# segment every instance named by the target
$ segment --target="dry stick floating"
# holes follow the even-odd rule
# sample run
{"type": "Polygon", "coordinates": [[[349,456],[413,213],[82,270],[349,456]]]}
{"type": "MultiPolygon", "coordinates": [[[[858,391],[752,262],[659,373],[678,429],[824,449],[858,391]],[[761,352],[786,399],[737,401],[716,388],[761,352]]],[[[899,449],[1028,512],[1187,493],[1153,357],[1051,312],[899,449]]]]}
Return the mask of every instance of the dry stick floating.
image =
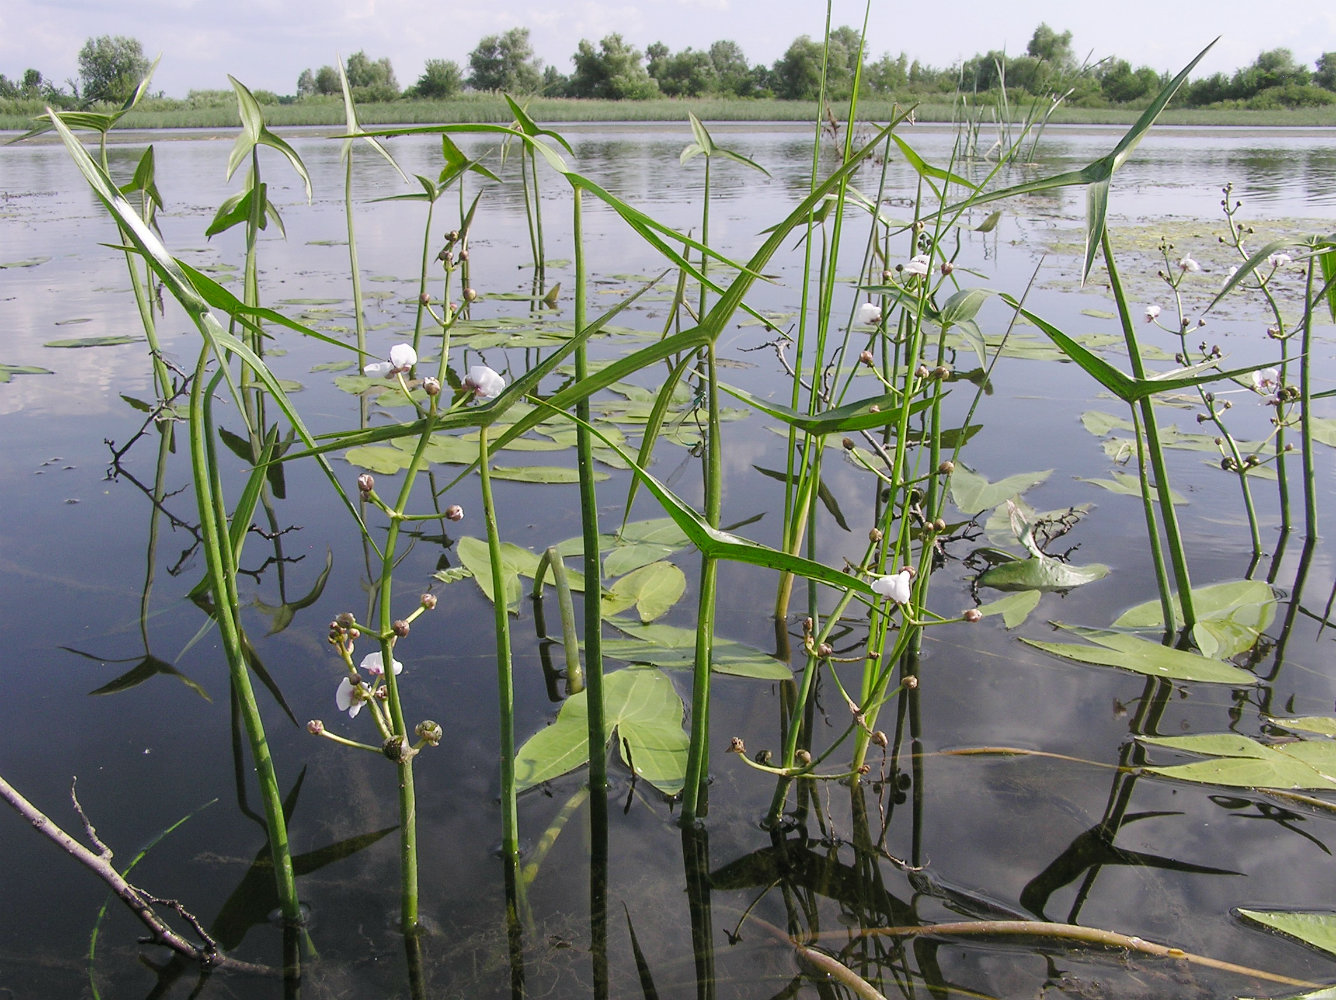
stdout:
{"type": "MultiPolygon", "coordinates": [[[[1196,965],[1271,982],[1308,989],[1320,988],[1323,984],[1289,977],[1212,958],[1113,931],[1057,922],[1017,920],[977,920],[922,925],[867,928],[861,931],[862,936],[912,937],[917,936],[1028,936],[1054,939],[1134,952],[1154,957],[1182,960],[1196,965]]],[[[814,934],[810,940],[817,941],[824,937],[834,937],[847,941],[850,934],[848,929],[814,934]]]]}
{"type": "Polygon", "coordinates": [[[90,837],[102,852],[97,855],[73,838],[30,802],[0,776],[0,796],[40,833],[102,879],[148,929],[151,935],[147,942],[160,945],[205,967],[270,975],[278,974],[274,969],[232,959],[221,953],[197,921],[177,902],[148,895],[127,881],[111,864],[112,851],[98,840],[81,808],[75,803],[90,837]],[[154,904],[170,907],[190,923],[205,941],[204,945],[193,944],[170,928],[154,909],[154,904]]]}

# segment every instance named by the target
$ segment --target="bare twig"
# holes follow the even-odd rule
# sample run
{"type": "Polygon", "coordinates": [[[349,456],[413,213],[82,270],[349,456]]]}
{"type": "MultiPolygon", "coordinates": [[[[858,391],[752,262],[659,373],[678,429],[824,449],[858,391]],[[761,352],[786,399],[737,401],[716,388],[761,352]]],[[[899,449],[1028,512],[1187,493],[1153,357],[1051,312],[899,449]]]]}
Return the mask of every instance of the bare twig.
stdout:
{"type": "Polygon", "coordinates": [[[97,838],[91,823],[75,798],[74,804],[90,837],[101,853],[96,854],[70,836],[0,776],[0,796],[31,824],[33,828],[99,877],[130,909],[149,931],[148,943],[158,944],[205,967],[272,975],[276,970],[226,957],[203,931],[198,921],[177,902],[150,896],[127,881],[111,864],[112,851],[97,838]],[[202,946],[189,941],[172,929],[155,911],[154,904],[170,907],[191,923],[206,943],[202,946]]]}

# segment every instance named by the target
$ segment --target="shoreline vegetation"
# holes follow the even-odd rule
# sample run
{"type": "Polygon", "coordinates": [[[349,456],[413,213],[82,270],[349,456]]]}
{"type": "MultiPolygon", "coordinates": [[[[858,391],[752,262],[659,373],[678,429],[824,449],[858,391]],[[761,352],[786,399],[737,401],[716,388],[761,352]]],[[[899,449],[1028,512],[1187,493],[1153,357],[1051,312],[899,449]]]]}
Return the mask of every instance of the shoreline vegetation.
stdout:
{"type": "MultiPolygon", "coordinates": [[[[806,100],[701,98],[666,98],[638,101],[563,98],[533,98],[525,106],[533,120],[565,123],[686,122],[689,111],[702,121],[721,123],[772,122],[814,123],[818,115],[818,103],[806,100]]],[[[441,100],[397,101],[359,105],[359,119],[364,126],[451,123],[509,123],[514,118],[503,94],[468,94],[441,100]]],[[[1336,127],[1336,106],[1276,109],[1218,108],[1170,108],[1161,114],[1159,125],[1270,127],[1336,127]]],[[[1005,121],[1014,126],[1023,123],[1029,110],[1025,105],[1012,105],[1005,119],[993,107],[942,101],[937,94],[920,100],[861,100],[858,117],[865,122],[889,121],[913,107],[915,121],[926,124],[963,124],[966,117],[984,127],[1005,121]]],[[[228,129],[240,127],[236,106],[180,106],[186,102],[162,102],[173,106],[156,108],[148,101],[123,116],[118,123],[119,130],[228,129]]],[[[341,128],[345,122],[342,101],[308,100],[297,103],[278,103],[264,107],[265,120],[273,127],[327,126],[341,128]]],[[[1059,104],[1047,118],[1048,124],[1129,126],[1142,113],[1136,108],[1081,108],[1059,104]]],[[[0,131],[24,132],[34,127],[41,108],[22,113],[0,113],[0,131]]]]}

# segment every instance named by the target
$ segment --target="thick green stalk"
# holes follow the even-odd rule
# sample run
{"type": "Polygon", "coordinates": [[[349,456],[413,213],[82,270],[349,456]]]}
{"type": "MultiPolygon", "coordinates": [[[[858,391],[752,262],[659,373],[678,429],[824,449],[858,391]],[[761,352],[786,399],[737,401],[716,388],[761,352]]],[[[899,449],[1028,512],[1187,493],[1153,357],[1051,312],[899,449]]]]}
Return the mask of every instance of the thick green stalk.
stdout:
{"type": "MultiPolygon", "coordinates": [[[[588,395],[576,403],[577,429],[577,465],[579,476],[583,554],[585,680],[588,714],[589,779],[592,792],[591,808],[606,808],[606,739],[603,695],[601,569],[598,514],[592,439],[588,427],[591,417],[588,395]]],[[[573,323],[576,335],[587,326],[587,278],[583,239],[582,192],[577,186],[573,191],[573,234],[575,279],[573,323]]],[[[582,341],[575,351],[575,375],[577,382],[586,378],[589,373],[586,345],[582,341]]]]}
{"type": "Polygon", "coordinates": [[[509,863],[518,862],[519,848],[515,769],[514,694],[508,600],[504,587],[504,569],[490,473],[490,457],[488,453],[488,426],[484,424],[479,427],[479,461],[482,500],[492,580],[498,687],[498,705],[500,716],[500,740],[499,751],[502,823],[502,853],[509,863]]]}
{"type": "MultiPolygon", "coordinates": [[[[717,559],[703,553],[701,559],[692,697],[691,735],[683,794],[681,821],[689,826],[705,811],[704,795],[709,763],[709,727],[710,689],[717,588],[717,559]]],[[[720,424],[715,347],[712,339],[706,346],[706,386],[708,397],[708,420],[705,455],[703,519],[713,528],[719,527],[722,504],[722,460],[719,436],[720,424]]]]}
{"type": "Polygon", "coordinates": [[[1312,333],[1314,312],[1318,304],[1314,294],[1316,259],[1310,255],[1307,265],[1307,276],[1302,324],[1302,343],[1299,361],[1300,373],[1301,440],[1304,493],[1306,536],[1310,541],[1318,537],[1316,497],[1317,478],[1313,445],[1311,403],[1312,333]]]}
{"type": "Polygon", "coordinates": [[[245,725],[264,809],[277,894],[284,919],[294,923],[302,920],[282,800],[262,720],[251,682],[237,618],[239,606],[235,585],[236,572],[223,501],[210,448],[212,424],[208,414],[208,398],[214,382],[204,383],[210,350],[207,345],[201,351],[191,388],[190,413],[192,475],[217,623],[228,664],[232,687],[245,725]]]}

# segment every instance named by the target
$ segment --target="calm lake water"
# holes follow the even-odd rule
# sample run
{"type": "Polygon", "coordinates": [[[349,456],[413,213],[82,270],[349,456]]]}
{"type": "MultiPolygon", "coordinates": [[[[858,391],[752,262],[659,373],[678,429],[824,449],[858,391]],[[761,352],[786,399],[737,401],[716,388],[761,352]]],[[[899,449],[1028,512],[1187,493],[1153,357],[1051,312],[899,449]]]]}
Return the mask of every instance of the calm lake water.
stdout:
{"type": "MultiPolygon", "coordinates": [[[[1053,639],[1053,620],[1099,627],[1155,593],[1138,498],[1101,487],[1118,469],[1091,414],[1126,418],[1125,408],[1023,327],[993,373],[963,460],[989,479],[1054,470],[1024,498],[1038,510],[1092,505],[1057,551],[1112,568],[1105,580],[1045,597],[1023,625],[1009,631],[998,618],[929,632],[912,714],[882,714],[901,734],[897,759],[872,758],[861,828],[847,787],[819,788],[795,829],[762,830],[772,782],[721,751],[735,734],[754,749],[780,744],[781,691],[771,682],[719,678],[707,833],[686,847],[671,802],[614,768],[609,874],[611,995],[641,995],[628,918],[660,996],[837,996],[799,975],[791,953],[743,916],[836,934],[822,943],[891,996],[1284,996],[1297,988],[1188,965],[1027,939],[856,940],[854,927],[1003,917],[1060,921],[1119,932],[1302,980],[1336,982],[1334,962],[1242,922],[1235,909],[1325,909],[1336,896],[1335,825],[1330,808],[1255,792],[1118,773],[1132,734],[1269,733],[1271,717],[1333,714],[1332,551],[1279,533],[1274,483],[1256,480],[1265,553],[1253,560],[1236,484],[1209,451],[1170,452],[1195,584],[1261,578],[1277,588],[1276,620],[1241,663],[1258,675],[1255,686],[1162,685],[1127,671],[1062,662],[1020,641],[1053,639]],[[710,875],[710,982],[701,984],[684,881],[684,850],[710,875]],[[1043,755],[953,755],[978,747],[1010,747],[1043,755]],[[855,850],[866,829],[885,834],[878,850],[855,850]]],[[[141,886],[189,906],[238,958],[278,963],[278,933],[264,921],[265,890],[245,879],[264,843],[259,804],[234,745],[225,660],[201,610],[185,597],[202,575],[185,439],[168,452],[135,403],[153,395],[143,343],[60,348],[53,342],[142,334],[113,227],[58,144],[0,146],[0,365],[48,368],[0,383],[2,476],[0,774],[73,833],[70,782],[103,841],[141,886]]],[[[392,828],[398,819],[390,766],[307,735],[311,717],[362,740],[372,733],[334,708],[338,671],[324,638],[335,614],[367,608],[368,553],[315,467],[291,463],[263,536],[248,541],[242,583],[250,637],[292,714],[260,692],[281,781],[293,791],[291,832],[317,956],[305,965],[305,997],[407,996],[398,914],[396,836],[335,859],[323,849],[392,828]]],[[[447,738],[416,767],[430,996],[512,995],[497,844],[496,707],[489,606],[470,580],[449,584],[403,645],[410,714],[442,722],[447,738]]],[[[1231,184],[1253,244],[1336,231],[1336,135],[1321,130],[1164,129],[1149,135],[1114,179],[1109,221],[1133,300],[1173,307],[1156,275],[1162,237],[1203,265],[1182,287],[1194,324],[1234,262],[1219,242],[1221,186],[1231,184]]],[[[13,819],[1,822],[0,997],[89,996],[88,939],[106,895],[101,884],[13,819]]],[[[1038,267],[1028,306],[1071,335],[1118,334],[1102,270],[1078,288],[1084,195],[1076,188],[1009,201],[995,229],[961,231],[960,282],[1020,294],[1038,267]]],[[[311,171],[314,201],[277,156],[262,166],[287,230],[262,238],[262,300],[331,335],[352,336],[338,141],[285,132],[311,171]]],[[[231,137],[122,136],[110,158],[122,183],[154,143],[165,242],[180,258],[223,279],[240,275],[239,230],[204,239],[216,206],[237,188],[224,177],[231,137]]],[[[368,150],[357,150],[357,228],[372,348],[380,353],[411,335],[425,211],[422,201],[369,201],[415,190],[368,150]]],[[[590,996],[587,814],[579,807],[561,831],[526,898],[525,996],[590,996]]],[[[766,167],[768,177],[726,162],[712,174],[711,242],[742,260],[807,191],[812,141],[806,128],[716,126],[714,138],[766,167]]],[[[578,170],[680,231],[698,228],[701,162],[679,165],[686,125],[566,127],[578,170]]],[[[457,371],[480,361],[513,376],[544,352],[503,342],[533,288],[522,194],[511,182],[484,193],[472,230],[473,318],[497,321],[498,336],[463,341],[457,371]]],[[[727,425],[724,522],[771,545],[780,531],[781,486],[757,471],[783,468],[785,447],[768,420],[756,414],[727,425]]],[[[158,974],[136,961],[138,926],[112,902],[97,941],[93,977],[102,996],[280,996],[281,984],[158,974]]],[[[270,359],[316,432],[356,426],[359,400],[334,384],[344,355],[279,334],[270,359]]],[[[587,199],[594,312],[609,308],[664,267],[609,210],[587,199]]],[[[498,496],[504,539],[536,551],[580,533],[575,487],[505,482],[498,496]]],[[[774,652],[773,576],[743,567],[724,568],[718,635],[774,652]]],[[[395,577],[406,600],[451,565],[458,536],[483,534],[476,479],[444,492],[470,515],[446,533],[427,521],[395,577]]],[[[850,529],[819,523],[820,557],[836,565],[862,551],[874,500],[864,473],[828,459],[826,481],[850,529]]],[[[518,731],[535,733],[558,709],[528,602],[515,624],[518,731]]],[[[781,399],[784,378],[764,326],[742,321],[721,339],[730,383],[781,399]]],[[[1118,142],[1115,129],[1049,128],[1034,163],[1003,170],[1001,184],[1086,165],[1118,142]]],[[[1276,356],[1257,304],[1224,304],[1201,331],[1239,366],[1276,356]]],[[[1001,595],[974,587],[979,530],[949,544],[929,605],[947,617],[1001,595]]],[[[560,317],[571,312],[570,191],[551,173],[541,176],[551,286],[561,281],[560,317]]],[[[578,772],[520,799],[522,831],[530,852],[582,784],[578,772]]],[[[795,324],[797,246],[748,301],[783,331],[795,324]]],[[[635,344],[663,330],[672,278],[619,320],[635,344]]],[[[694,503],[701,477],[687,448],[665,443],[654,471],[694,503]]],[[[885,171],[881,210],[904,218],[916,195],[918,176],[898,159],[885,171]]],[[[439,143],[400,137],[389,144],[406,175],[439,173],[439,143]]],[[[159,329],[172,362],[192,367],[198,338],[169,306],[159,329]]],[[[1230,429],[1242,440],[1266,435],[1270,410],[1240,389],[1230,429]]],[[[953,134],[919,126],[902,133],[929,162],[948,162],[953,134]]],[[[850,223],[843,258],[849,316],[866,225],[850,223]]],[[[1334,388],[1330,323],[1317,328],[1315,393],[1334,388]]],[[[834,688],[821,693],[816,727],[838,734],[848,716],[834,688]]],[[[618,471],[599,490],[606,524],[620,520],[627,478],[618,471]]],[[[1319,446],[1319,510],[1331,534],[1332,450],[1319,446]]],[[[459,218],[453,194],[438,204],[430,252],[459,218]]],[[[1165,406],[1163,422],[1197,434],[1194,408],[1165,406]]],[[[1001,334],[1008,315],[994,302],[979,315],[986,336],[1001,334]]],[[[1142,343],[1171,358],[1177,341],[1145,326],[1142,343]]],[[[1276,279],[1291,305],[1303,287],[1297,270],[1276,279]]],[[[664,620],[691,627],[693,591],[664,620]]],[[[491,142],[460,142],[500,170],[491,142]]],[[[371,422],[403,419],[404,411],[372,407],[371,422]]],[[[956,170],[981,180],[992,165],[966,162],[956,170]]],[[[873,166],[858,181],[872,195],[883,175],[873,166]]],[[[800,617],[783,626],[801,656],[800,617]]],[[[348,488],[361,470],[334,457],[348,488]]],[[[632,518],[659,516],[643,495],[632,518]]]]}

